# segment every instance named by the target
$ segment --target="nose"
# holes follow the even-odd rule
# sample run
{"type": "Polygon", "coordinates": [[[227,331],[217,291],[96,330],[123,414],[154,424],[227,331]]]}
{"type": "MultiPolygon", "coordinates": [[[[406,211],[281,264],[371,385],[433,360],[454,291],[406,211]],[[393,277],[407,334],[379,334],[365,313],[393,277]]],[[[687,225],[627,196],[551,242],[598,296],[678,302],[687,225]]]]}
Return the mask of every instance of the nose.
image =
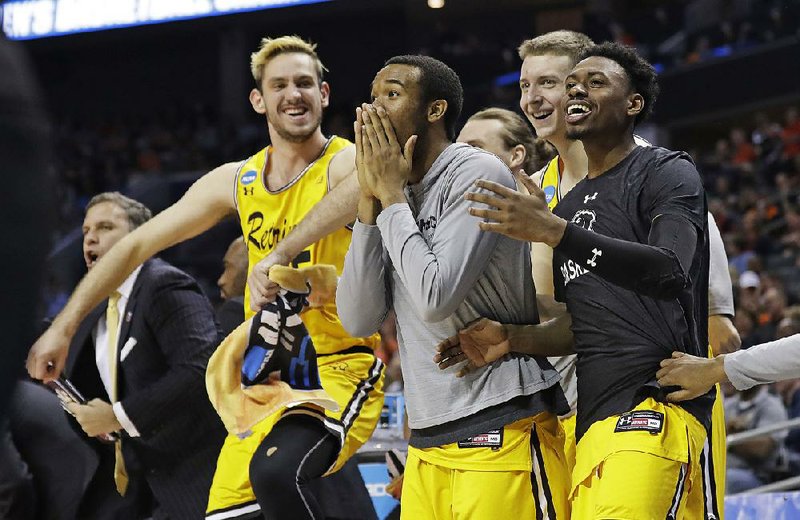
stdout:
{"type": "Polygon", "coordinates": [[[569,98],[573,98],[584,97],[586,96],[586,91],[582,83],[575,81],[567,90],[567,94],[569,98]]]}
{"type": "Polygon", "coordinates": [[[540,102],[542,98],[541,94],[536,87],[530,87],[527,91],[522,94],[522,99],[525,104],[529,104],[537,102],[540,102]]]}
{"type": "Polygon", "coordinates": [[[96,244],[97,242],[97,236],[96,234],[93,230],[89,230],[84,234],[83,239],[83,243],[86,245],[96,244]]]}

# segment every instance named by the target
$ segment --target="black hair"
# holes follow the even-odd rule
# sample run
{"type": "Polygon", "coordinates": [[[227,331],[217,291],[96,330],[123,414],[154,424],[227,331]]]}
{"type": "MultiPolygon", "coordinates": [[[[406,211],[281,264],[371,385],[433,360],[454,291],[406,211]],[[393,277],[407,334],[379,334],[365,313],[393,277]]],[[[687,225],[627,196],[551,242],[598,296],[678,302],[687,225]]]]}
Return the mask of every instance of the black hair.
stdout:
{"type": "Polygon", "coordinates": [[[657,74],[653,66],[642,57],[634,48],[613,42],[607,42],[587,48],[578,56],[578,61],[595,56],[607,58],[619,64],[625,71],[632,90],[642,96],[644,100],[644,109],[636,116],[635,125],[645,120],[651,115],[659,92],[659,87],[657,79],[657,74]]]}
{"type": "Polygon", "coordinates": [[[441,98],[447,102],[447,107],[444,117],[444,121],[449,140],[453,140],[456,135],[456,124],[461,112],[463,103],[463,87],[457,74],[446,64],[432,57],[421,55],[403,55],[393,57],[386,61],[385,66],[396,64],[413,66],[420,70],[420,85],[422,92],[423,102],[427,103],[441,98]]]}

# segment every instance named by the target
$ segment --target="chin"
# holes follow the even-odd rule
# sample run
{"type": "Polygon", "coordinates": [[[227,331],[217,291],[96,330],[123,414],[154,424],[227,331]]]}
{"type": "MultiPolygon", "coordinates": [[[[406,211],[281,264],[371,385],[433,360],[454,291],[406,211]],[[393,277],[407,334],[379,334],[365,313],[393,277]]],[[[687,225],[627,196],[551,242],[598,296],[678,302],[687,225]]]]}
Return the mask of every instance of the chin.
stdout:
{"type": "Polygon", "coordinates": [[[588,133],[586,129],[578,127],[568,127],[566,133],[567,138],[573,140],[578,140],[584,138],[588,133]]]}

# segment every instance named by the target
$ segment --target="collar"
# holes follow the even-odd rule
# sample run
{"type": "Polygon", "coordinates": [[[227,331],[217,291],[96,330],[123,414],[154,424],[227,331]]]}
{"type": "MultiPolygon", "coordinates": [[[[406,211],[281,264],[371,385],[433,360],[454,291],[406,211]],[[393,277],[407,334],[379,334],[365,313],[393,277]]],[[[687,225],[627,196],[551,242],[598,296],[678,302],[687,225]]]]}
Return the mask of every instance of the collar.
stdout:
{"type": "Polygon", "coordinates": [[[123,299],[127,300],[129,299],[133,289],[135,283],[142,268],[142,264],[133,271],[117,289],[123,299]]]}

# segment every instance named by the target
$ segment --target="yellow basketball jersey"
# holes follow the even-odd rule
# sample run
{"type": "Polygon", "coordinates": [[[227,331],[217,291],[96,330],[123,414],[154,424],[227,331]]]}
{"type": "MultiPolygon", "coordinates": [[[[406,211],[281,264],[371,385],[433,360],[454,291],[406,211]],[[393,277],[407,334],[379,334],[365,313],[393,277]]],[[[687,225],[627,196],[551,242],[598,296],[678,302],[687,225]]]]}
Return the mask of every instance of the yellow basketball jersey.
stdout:
{"type": "MultiPolygon", "coordinates": [[[[297,226],[309,211],[329,190],[328,168],[331,160],[336,153],[350,144],[346,139],[331,137],[320,156],[285,186],[275,191],[267,188],[266,177],[269,173],[270,145],[246,160],[237,172],[235,198],[241,225],[248,250],[248,273],[256,263],[265,258],[286,235],[297,226]]],[[[363,345],[375,349],[380,341],[377,334],[367,338],[352,338],[345,331],[337,315],[335,302],[320,307],[308,308],[301,316],[312,338],[318,354],[327,354],[339,352],[356,345],[363,345]]],[[[297,256],[291,264],[297,267],[310,264],[333,264],[341,276],[345,256],[351,240],[351,231],[344,227],[313,244],[297,256]]],[[[245,318],[253,316],[249,302],[249,289],[245,289],[245,318]]]]}
{"type": "Polygon", "coordinates": [[[548,206],[551,211],[555,208],[561,198],[561,192],[560,187],[562,166],[559,156],[555,156],[546,166],[543,173],[540,186],[544,192],[548,206]]]}

